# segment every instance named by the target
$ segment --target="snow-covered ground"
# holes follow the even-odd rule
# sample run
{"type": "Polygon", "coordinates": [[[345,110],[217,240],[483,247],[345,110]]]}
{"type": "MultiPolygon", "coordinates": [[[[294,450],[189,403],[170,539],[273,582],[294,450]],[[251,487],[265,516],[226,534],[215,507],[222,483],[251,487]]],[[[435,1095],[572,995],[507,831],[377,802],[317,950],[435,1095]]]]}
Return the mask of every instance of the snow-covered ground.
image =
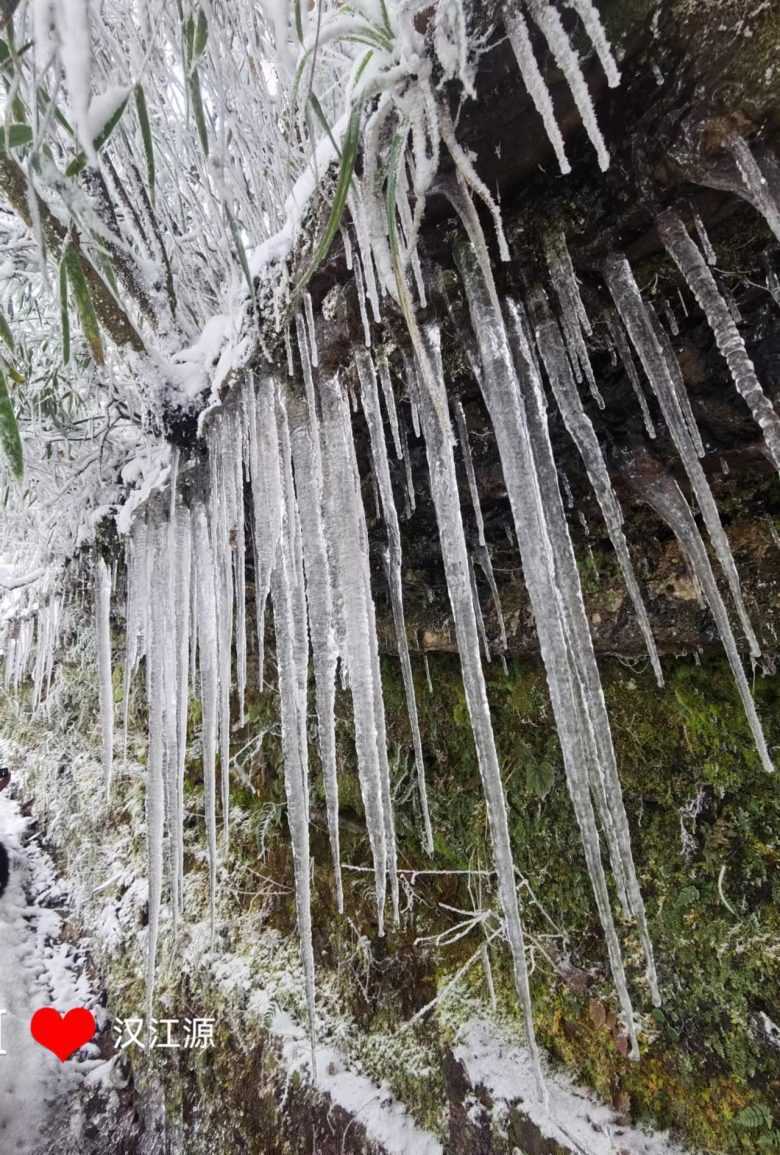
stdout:
{"type": "Polygon", "coordinates": [[[562,1071],[545,1071],[549,1103],[546,1109],[538,1095],[531,1057],[526,1049],[511,1044],[501,1038],[496,1028],[486,1022],[474,1020],[462,1029],[454,1054],[464,1067],[472,1086],[485,1088],[493,1101],[495,1113],[498,1119],[515,1106],[534,1123],[544,1136],[578,1155],[684,1155],[684,1150],[661,1132],[649,1133],[621,1124],[614,1110],[580,1087],[562,1071]]]}
{"type": "Polygon", "coordinates": [[[5,792],[0,792],[0,838],[9,853],[11,865],[9,884],[0,901],[0,1011],[6,1011],[2,1018],[2,1046],[6,1054],[0,1054],[0,1151],[5,1155],[39,1155],[67,1145],[70,1136],[73,1150],[80,1150],[79,1137],[82,1122],[81,1089],[85,1079],[93,1080],[106,1065],[96,1057],[97,1047],[90,1043],[64,1064],[31,1038],[29,1021],[37,1008],[50,1005],[63,1012],[75,1006],[88,1006],[100,1023],[100,1009],[72,945],[60,941],[62,919],[49,905],[63,895],[49,858],[33,839],[24,844],[25,829],[32,820],[22,816],[18,803],[5,792]]]}

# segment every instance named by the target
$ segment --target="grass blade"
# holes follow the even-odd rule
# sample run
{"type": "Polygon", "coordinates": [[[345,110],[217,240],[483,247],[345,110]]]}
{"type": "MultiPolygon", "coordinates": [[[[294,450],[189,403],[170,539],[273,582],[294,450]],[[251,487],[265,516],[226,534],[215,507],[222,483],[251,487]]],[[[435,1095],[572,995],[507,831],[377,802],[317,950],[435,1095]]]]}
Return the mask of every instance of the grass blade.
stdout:
{"type": "Polygon", "coordinates": [[[8,392],[5,376],[0,371],[0,444],[9,467],[17,480],[21,480],[23,473],[23,451],[16,418],[8,392]]]}
{"type": "Polygon", "coordinates": [[[139,83],[135,89],[135,103],[144,146],[150,197],[153,205],[155,200],[155,165],[152,132],[145,95],[142,87],[139,83]]]}
{"type": "Polygon", "coordinates": [[[70,358],[70,323],[68,301],[68,290],[67,269],[64,259],[60,263],[59,278],[60,302],[60,311],[62,338],[63,364],[68,365],[70,358]]]}
{"type": "Polygon", "coordinates": [[[63,256],[63,262],[67,270],[67,277],[73,292],[83,332],[95,362],[101,366],[104,362],[104,351],[97,317],[86,280],[82,269],[79,254],[73,246],[68,245],[63,256]]]}

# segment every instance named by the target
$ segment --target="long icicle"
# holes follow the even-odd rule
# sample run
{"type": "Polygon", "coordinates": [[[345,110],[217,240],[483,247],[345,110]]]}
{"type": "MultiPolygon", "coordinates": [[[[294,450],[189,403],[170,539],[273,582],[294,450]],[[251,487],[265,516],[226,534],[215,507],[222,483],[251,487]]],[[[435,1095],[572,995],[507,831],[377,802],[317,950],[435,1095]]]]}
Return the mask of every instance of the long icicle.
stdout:
{"type": "Polygon", "coordinates": [[[110,614],[111,596],[111,577],[109,568],[102,556],[98,555],[95,568],[95,613],[98,680],[102,741],[102,752],[104,787],[107,797],[110,796],[113,766],[114,715],[112,675],[110,614]]]}
{"type": "Polygon", "coordinates": [[[378,928],[380,936],[384,934],[384,913],[388,866],[394,856],[388,842],[381,750],[385,742],[384,728],[377,717],[377,698],[371,649],[376,647],[375,615],[370,586],[367,535],[361,497],[353,465],[354,450],[349,419],[338,378],[320,378],[320,395],[322,402],[322,453],[326,499],[325,506],[329,545],[332,552],[337,595],[341,605],[341,623],[344,631],[342,656],[346,658],[353,709],[358,770],[374,867],[378,928]]]}
{"type": "MultiPolygon", "coordinates": [[[[465,285],[473,329],[479,343],[483,370],[480,384],[495,431],[529,594],[532,604],[558,728],[566,754],[567,782],[579,825],[593,889],[603,927],[617,994],[631,1041],[632,1056],[639,1056],[632,1007],[600,851],[598,830],[589,791],[589,783],[582,770],[581,735],[571,721],[581,714],[590,727],[599,726],[604,747],[611,739],[597,669],[588,682],[577,664],[579,660],[570,622],[567,633],[562,614],[571,616],[582,596],[576,574],[555,567],[555,544],[551,539],[544,502],[538,488],[538,470],[531,447],[526,415],[492,277],[489,281],[473,248],[465,244],[456,245],[456,262],[465,285]],[[567,580],[576,582],[565,601],[562,585],[567,580]],[[574,691],[573,670],[581,679],[581,689],[574,691]]],[[[618,851],[614,829],[617,798],[608,790],[610,766],[594,756],[592,770],[599,773],[593,787],[604,794],[602,812],[609,820],[608,833],[616,879],[623,899],[627,890],[626,867],[618,851]]],[[[583,611],[581,645],[589,635],[583,611]]],[[[654,973],[648,958],[648,973],[654,973]]]]}
{"type": "Polygon", "coordinates": [[[559,697],[560,706],[556,716],[560,734],[575,738],[570,747],[570,760],[576,763],[578,743],[588,764],[592,795],[608,840],[610,858],[620,900],[625,910],[636,917],[646,960],[646,975],[653,1001],[657,1006],[661,1000],[644,904],[633,859],[630,834],[595,654],[587,621],[574,551],[566,520],[548,428],[545,394],[523,311],[517,302],[506,300],[509,337],[517,373],[526,387],[525,415],[539,484],[540,509],[555,556],[550,587],[558,596],[572,679],[567,688],[569,706],[559,697]]]}
{"type": "Polygon", "coordinates": [[[568,84],[588,136],[595,149],[600,169],[604,172],[609,167],[610,159],[597,119],[593,102],[587,87],[577,55],[574,51],[557,10],[545,0],[528,0],[528,9],[532,18],[546,39],[549,49],[568,84]]]}
{"type": "MultiPolygon", "coordinates": [[[[527,421],[507,340],[484,235],[470,199],[458,185],[447,190],[467,230],[473,247],[459,246],[456,254],[462,276],[470,291],[469,306],[484,370],[478,379],[494,425],[505,475],[511,474],[513,483],[508,489],[529,592],[535,601],[535,616],[560,735],[570,735],[567,764],[567,781],[582,833],[591,881],[605,933],[615,984],[630,1035],[632,1058],[639,1055],[622,959],[600,855],[598,835],[587,786],[581,782],[581,737],[570,721],[581,712],[595,743],[591,766],[591,787],[603,818],[619,897],[626,912],[634,912],[642,929],[649,983],[654,1000],[659,1000],[651,942],[645,928],[644,909],[636,877],[609,726],[575,563],[569,567],[563,589],[554,572],[545,576],[545,568],[553,564],[548,549],[539,556],[539,543],[550,538],[543,499],[522,480],[536,476],[532,459],[518,472],[517,448],[525,447],[529,454],[527,421]],[[529,533],[526,525],[537,519],[537,530],[529,533]],[[575,671],[579,688],[569,685],[575,671]],[[563,612],[566,622],[555,620],[563,612]]],[[[565,519],[557,535],[564,548],[561,564],[566,565],[571,546],[565,519]]],[[[529,351],[526,360],[539,379],[535,356],[529,351]]],[[[551,490],[559,505],[560,499],[556,481],[551,490]]],[[[517,308],[516,318],[526,323],[517,308]]]]}
{"type": "Polygon", "coordinates": [[[197,587],[197,628],[200,671],[202,719],[202,748],[209,879],[209,913],[211,940],[214,941],[217,861],[216,782],[216,759],[219,719],[219,670],[217,637],[218,625],[216,602],[215,568],[206,512],[202,504],[198,502],[194,511],[194,556],[197,587]]]}
{"type": "Polygon", "coordinates": [[[280,414],[280,446],[283,487],[283,520],[277,559],[271,581],[277,654],[287,813],[292,847],[298,929],[305,982],[313,1065],[316,1080],[315,1043],[315,975],[312,936],[308,797],[308,751],[306,729],[306,696],[301,694],[301,663],[307,664],[308,654],[301,654],[301,591],[296,591],[301,579],[295,554],[297,550],[298,516],[291,480],[290,462],[284,460],[289,449],[284,443],[283,418],[280,414]]]}
{"type": "Polygon", "coordinates": [[[537,345],[559,408],[567,429],[577,447],[600,506],[646,646],[658,685],[663,686],[663,675],[648,615],[636,577],[623,530],[623,514],[611,483],[607,466],[592,424],[585,411],[573,380],[560,330],[547,305],[544,293],[540,288],[533,294],[531,310],[535,322],[537,345]]]}
{"type": "Polygon", "coordinates": [[[333,584],[323,522],[323,477],[319,425],[311,366],[304,332],[298,317],[297,322],[298,346],[304,373],[306,396],[293,389],[288,392],[288,416],[302,538],[307,601],[315,678],[315,690],[318,725],[318,745],[323,775],[330,846],[333,863],[337,910],[343,913],[343,890],[340,854],[338,783],[336,759],[335,706],[335,682],[338,659],[333,600],[333,584]]]}
{"type": "Polygon", "coordinates": [[[746,402],[762,432],[769,454],[776,469],[780,470],[780,418],[760,385],[753,365],[732,315],[702,254],[677,214],[670,208],[658,217],[656,223],[660,237],[706,316],[719,350],[725,359],[737,390],[746,402]]]}
{"type": "Polygon", "coordinates": [[[146,805],[148,853],[148,925],[146,979],[146,1006],[147,1024],[153,1020],[153,1005],[162,893],[164,822],[164,690],[163,657],[166,644],[164,616],[164,606],[166,599],[164,564],[165,541],[160,525],[148,526],[146,563],[149,570],[150,598],[147,604],[147,698],[149,715],[146,805]]]}
{"type": "Polygon", "coordinates": [[[443,559],[454,620],[465,693],[486,801],[500,898],[513,964],[515,985],[524,1015],[526,1032],[538,1092],[543,1102],[548,1101],[535,1033],[524,941],[524,933],[519,908],[505,798],[479,648],[479,639],[469,574],[469,564],[457,485],[453,448],[454,438],[448,412],[446,390],[442,375],[439,330],[430,324],[422,334],[422,354],[428,364],[421,365],[419,399],[433,499],[436,510],[443,559]]]}
{"type": "Polygon", "coordinates": [[[661,474],[660,468],[652,468],[654,463],[646,462],[643,467],[635,467],[629,474],[634,480],[637,496],[651,506],[671,528],[681,547],[690,571],[701,587],[714,619],[731,667],[748,722],[762,765],[767,772],[774,772],[774,767],[741,660],[726,608],[717,585],[709,558],[691,509],[676,481],[670,476],[661,474]]]}
{"type": "Polygon", "coordinates": [[[359,377],[365,415],[369,430],[373,464],[378,483],[383,516],[388,536],[388,548],[385,559],[397,643],[413,743],[424,834],[424,845],[428,855],[432,855],[434,849],[418,711],[404,615],[402,585],[402,555],[400,530],[393,492],[374,366],[368,351],[359,349],[354,354],[359,377]]]}
{"type": "Polygon", "coordinates": [[[730,587],[734,602],[753,657],[760,657],[760,648],[743,601],[738,573],[716,504],[692,441],[665,357],[630,267],[625,257],[614,253],[605,263],[604,272],[608,287],[662,409],[666,422],[693,489],[712,543],[730,587]]]}
{"type": "Polygon", "coordinates": [[[498,589],[492,564],[492,560],[485,536],[483,516],[472,456],[466,419],[461,402],[457,400],[453,406],[461,449],[477,530],[478,543],[475,551],[476,557],[487,579],[491,591],[499,629],[499,637],[502,654],[506,653],[508,646],[505,622],[498,589]]]}

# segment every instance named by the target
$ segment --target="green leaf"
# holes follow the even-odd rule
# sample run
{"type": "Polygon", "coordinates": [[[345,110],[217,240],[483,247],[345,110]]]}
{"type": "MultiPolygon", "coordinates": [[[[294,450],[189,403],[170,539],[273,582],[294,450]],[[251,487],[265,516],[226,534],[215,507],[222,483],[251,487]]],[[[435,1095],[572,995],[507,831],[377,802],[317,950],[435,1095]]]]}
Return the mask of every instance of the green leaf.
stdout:
{"type": "MultiPolygon", "coordinates": [[[[93,143],[96,153],[100,150],[110,137],[120,120],[127,104],[127,96],[121,103],[94,139],[93,143]]],[[[76,176],[86,167],[87,159],[84,153],[80,152],[68,166],[65,171],[65,175],[70,178],[76,176]]]]}
{"type": "Polygon", "coordinates": [[[208,21],[204,12],[199,9],[196,23],[192,14],[188,17],[185,27],[185,60],[188,74],[195,67],[206,49],[208,37],[208,21]]]}
{"type": "Polygon", "coordinates": [[[340,226],[353,174],[359,146],[361,109],[359,103],[352,111],[345,136],[338,179],[330,214],[324,233],[319,242],[307,269],[296,287],[295,296],[299,294],[326,258],[340,226]]]}
{"type": "Polygon", "coordinates": [[[138,84],[135,89],[135,97],[136,109],[143,140],[146,162],[150,197],[153,204],[155,199],[155,165],[152,133],[145,96],[142,86],[138,84]]]}
{"type": "Polygon", "coordinates": [[[538,761],[533,760],[528,763],[526,769],[526,786],[533,795],[540,799],[544,799],[551,790],[555,775],[554,767],[547,761],[543,759],[538,761]]]}
{"type": "Polygon", "coordinates": [[[199,75],[195,68],[190,79],[190,88],[193,110],[199,137],[205,156],[208,157],[209,151],[208,135],[202,98],[199,75]]]}
{"type": "Polygon", "coordinates": [[[7,321],[1,310],[0,312],[0,337],[12,352],[14,351],[15,347],[14,339],[7,321]]]}
{"type": "Polygon", "coordinates": [[[734,1125],[741,1128],[753,1130],[764,1128],[771,1128],[773,1123],[773,1117],[769,1109],[762,1104],[754,1104],[744,1108],[734,1117],[734,1125]]]}
{"type": "Polygon", "coordinates": [[[207,45],[208,35],[208,22],[205,12],[201,9],[198,14],[198,19],[194,39],[194,61],[197,62],[205,51],[207,45]]]}
{"type": "Polygon", "coordinates": [[[29,125],[20,123],[13,123],[0,130],[0,151],[5,151],[7,147],[11,149],[19,148],[31,144],[33,139],[33,133],[32,129],[29,125]]]}
{"type": "Polygon", "coordinates": [[[63,256],[63,261],[66,267],[68,279],[73,292],[83,332],[95,362],[101,366],[104,362],[104,351],[97,317],[77,250],[68,245],[63,256]]]}
{"type": "Polygon", "coordinates": [[[70,359],[70,323],[68,301],[68,289],[67,268],[64,259],[60,263],[59,278],[60,300],[60,310],[62,337],[63,364],[67,365],[70,359]]]}
{"type": "Polygon", "coordinates": [[[4,375],[0,371],[0,443],[8,465],[15,477],[20,481],[23,475],[23,451],[17,423],[4,375]]]}

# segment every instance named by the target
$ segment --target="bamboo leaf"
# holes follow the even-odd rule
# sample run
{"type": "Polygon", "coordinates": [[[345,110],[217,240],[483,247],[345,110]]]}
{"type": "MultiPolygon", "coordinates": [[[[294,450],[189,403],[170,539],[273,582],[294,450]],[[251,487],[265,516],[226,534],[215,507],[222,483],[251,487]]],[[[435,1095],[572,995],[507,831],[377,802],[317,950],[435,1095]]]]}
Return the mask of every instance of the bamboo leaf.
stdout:
{"type": "Polygon", "coordinates": [[[234,242],[241,267],[249,288],[251,297],[254,299],[254,284],[248,262],[246,253],[237,224],[229,208],[225,204],[225,210],[231,232],[234,242]]]}
{"type": "Polygon", "coordinates": [[[72,246],[68,245],[63,256],[63,261],[66,267],[68,280],[72,289],[83,332],[96,363],[100,365],[104,364],[104,351],[97,317],[87,283],[81,265],[79,254],[72,246]]]}
{"type": "Polygon", "coordinates": [[[61,328],[62,334],[63,364],[67,365],[70,359],[70,324],[68,300],[68,291],[67,268],[64,260],[61,261],[59,273],[60,305],[61,328]]]}
{"type": "Polygon", "coordinates": [[[32,143],[33,137],[33,133],[32,129],[29,125],[20,123],[12,123],[4,129],[0,128],[0,152],[5,151],[6,147],[12,149],[23,147],[32,143]]]}
{"type": "Polygon", "coordinates": [[[307,269],[296,287],[295,296],[299,294],[326,258],[340,226],[352,179],[359,146],[361,108],[359,104],[351,112],[345,136],[338,179],[330,214],[324,233],[319,242],[307,269]]]}
{"type": "MultiPolygon", "coordinates": [[[[127,96],[111,116],[93,141],[95,151],[99,152],[112,134],[122,116],[128,101],[127,96]]],[[[68,166],[65,171],[65,175],[70,178],[76,176],[86,167],[87,159],[84,153],[80,152],[68,166]]]]}
{"type": "Polygon", "coordinates": [[[14,339],[7,321],[1,310],[0,312],[0,337],[12,352],[14,351],[15,347],[14,339]]]}
{"type": "Polygon", "coordinates": [[[17,423],[4,375],[0,371],[0,444],[9,467],[16,478],[21,481],[23,474],[23,451],[17,423]]]}
{"type": "Polygon", "coordinates": [[[155,198],[155,165],[152,133],[145,96],[142,86],[138,84],[135,89],[135,97],[136,109],[143,140],[146,162],[150,196],[153,205],[155,198]]]}
{"type": "Polygon", "coordinates": [[[205,156],[208,157],[209,151],[208,135],[203,105],[199,74],[195,68],[190,79],[190,88],[192,105],[198,133],[205,156]]]}
{"type": "Polygon", "coordinates": [[[198,15],[198,19],[194,37],[194,62],[198,61],[205,51],[207,45],[208,35],[208,22],[204,11],[200,9],[198,15]]]}

